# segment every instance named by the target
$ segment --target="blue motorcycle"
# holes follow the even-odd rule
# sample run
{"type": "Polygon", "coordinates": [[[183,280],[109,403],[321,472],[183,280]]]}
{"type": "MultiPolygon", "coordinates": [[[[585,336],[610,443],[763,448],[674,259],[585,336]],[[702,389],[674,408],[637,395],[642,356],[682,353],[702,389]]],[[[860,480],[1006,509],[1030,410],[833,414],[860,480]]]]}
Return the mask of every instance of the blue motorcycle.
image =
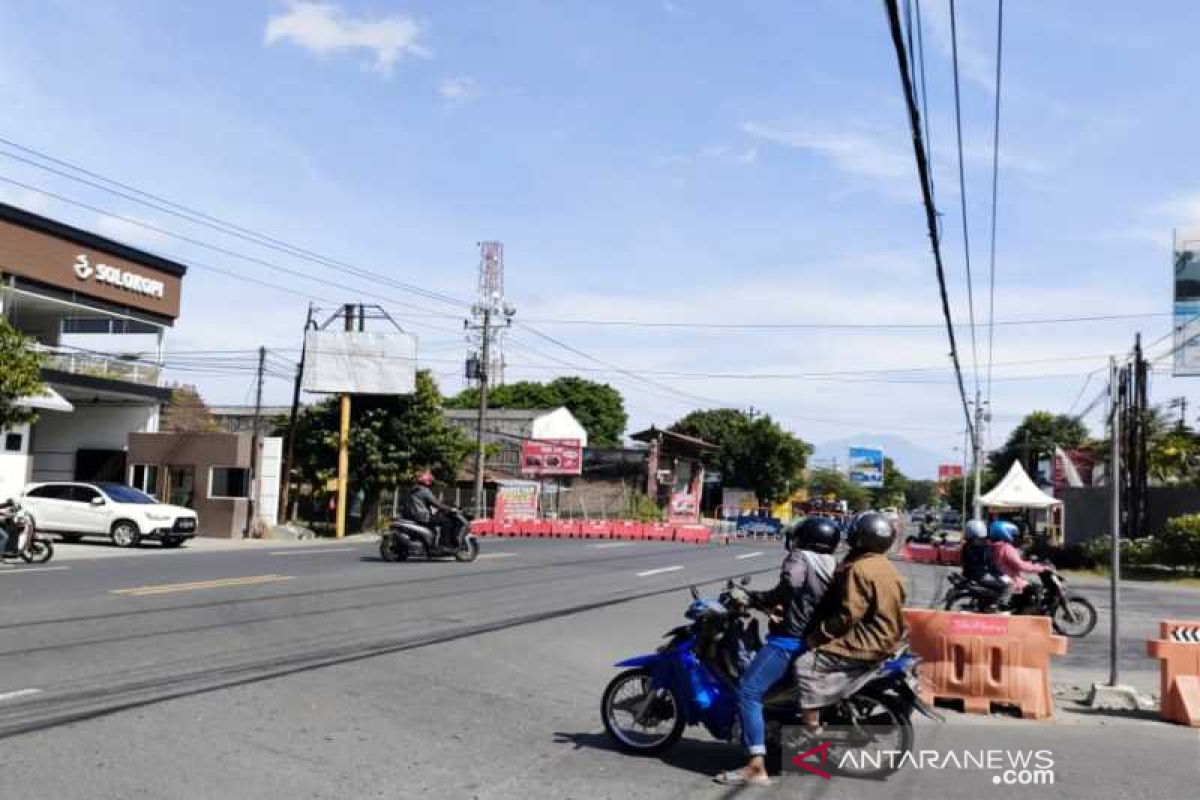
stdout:
{"type": "MultiPolygon", "coordinates": [[[[602,718],[607,733],[622,751],[641,754],[658,754],[675,745],[687,726],[702,725],[715,739],[736,742],[740,739],[737,702],[739,676],[762,643],[756,619],[730,597],[731,581],[717,599],[701,598],[695,587],[691,587],[692,601],[685,614],[690,624],[671,629],[656,652],[621,661],[614,666],[627,668],[609,683],[602,698],[602,718]]],[[[900,757],[841,758],[849,750],[903,753],[911,750],[913,742],[911,716],[914,709],[935,720],[941,717],[918,698],[915,688],[917,660],[905,647],[860,679],[847,696],[822,711],[823,741],[830,740],[831,763],[853,765],[840,772],[863,778],[885,778],[898,768],[900,757]]],[[[785,728],[801,732],[797,696],[790,673],[770,690],[763,701],[768,749],[778,755],[785,747],[800,752],[814,744],[810,740],[783,741],[785,728]]]]}

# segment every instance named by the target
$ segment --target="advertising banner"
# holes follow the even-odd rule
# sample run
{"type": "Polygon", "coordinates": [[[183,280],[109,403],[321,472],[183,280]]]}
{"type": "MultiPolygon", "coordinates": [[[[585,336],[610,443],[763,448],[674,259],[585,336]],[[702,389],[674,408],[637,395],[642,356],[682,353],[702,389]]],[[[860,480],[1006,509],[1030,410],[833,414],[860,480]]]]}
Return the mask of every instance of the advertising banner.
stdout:
{"type": "Polygon", "coordinates": [[[498,481],[493,517],[498,520],[527,519],[536,519],[538,515],[539,486],[536,482],[528,481],[498,481]]]}
{"type": "Polygon", "coordinates": [[[748,535],[778,535],[782,529],[782,522],[779,518],[750,514],[737,516],[736,525],[736,530],[739,534],[748,535]]]}
{"type": "Polygon", "coordinates": [[[859,447],[851,446],[849,450],[849,481],[863,488],[882,488],[884,484],[884,472],[883,451],[877,448],[859,447]]]}
{"type": "Polygon", "coordinates": [[[398,332],[354,332],[311,330],[305,334],[306,361],[303,377],[303,389],[308,392],[389,395],[405,395],[414,393],[417,350],[417,339],[414,335],[398,332]]]}
{"type": "Polygon", "coordinates": [[[528,440],[522,443],[521,452],[521,465],[520,470],[522,474],[534,476],[547,476],[580,475],[582,471],[582,447],[579,439],[556,439],[554,440],[528,440]]]}
{"type": "Polygon", "coordinates": [[[1174,249],[1174,341],[1173,374],[1177,376],[1191,376],[1200,375],[1200,239],[1186,239],[1176,241],[1174,249]]]}
{"type": "Polygon", "coordinates": [[[938,484],[947,482],[955,478],[959,478],[963,477],[962,464],[942,464],[938,466],[937,477],[938,484]]]}

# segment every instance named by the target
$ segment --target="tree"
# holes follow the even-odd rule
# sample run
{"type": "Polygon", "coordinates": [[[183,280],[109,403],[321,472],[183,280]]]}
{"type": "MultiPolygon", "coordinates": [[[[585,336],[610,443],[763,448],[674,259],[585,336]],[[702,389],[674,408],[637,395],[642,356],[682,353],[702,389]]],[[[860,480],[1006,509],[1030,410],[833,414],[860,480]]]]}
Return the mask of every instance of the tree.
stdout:
{"type": "Polygon", "coordinates": [[[695,410],[670,426],[672,431],[700,438],[718,446],[718,452],[711,462],[721,473],[724,485],[752,489],[761,503],[770,504],[785,498],[802,483],[802,475],[811,447],[799,438],[786,431],[768,415],[755,414],[733,409],[695,410]]]}
{"type": "Polygon", "coordinates": [[[907,490],[910,481],[895,465],[891,458],[884,456],[884,478],[882,487],[870,490],[872,502],[875,507],[896,506],[904,506],[907,490]]]}
{"type": "Polygon", "coordinates": [[[906,496],[908,507],[913,508],[928,507],[934,505],[937,501],[937,482],[932,480],[910,480],[907,485],[906,496]]]}
{"type": "Polygon", "coordinates": [[[869,507],[871,503],[870,495],[867,490],[851,482],[845,474],[835,469],[827,468],[810,470],[806,484],[811,499],[828,499],[845,500],[852,510],[863,510],[869,507]]]}
{"type": "MultiPolygon", "coordinates": [[[[599,447],[616,447],[620,446],[628,419],[622,395],[612,386],[573,376],[563,376],[546,383],[523,381],[488,389],[488,405],[495,408],[536,409],[549,409],[565,406],[576,418],[588,433],[589,445],[599,447]]],[[[478,388],[468,388],[446,401],[447,408],[477,408],[479,400],[478,388]]]]}
{"type": "MultiPolygon", "coordinates": [[[[351,405],[350,466],[350,490],[364,492],[364,520],[373,520],[383,492],[411,482],[423,469],[430,469],[441,482],[455,482],[460,467],[472,448],[470,440],[460,429],[448,423],[442,411],[442,399],[436,384],[427,370],[417,371],[415,392],[411,395],[381,396],[355,396],[351,405]]],[[[304,409],[297,418],[295,469],[303,480],[318,485],[336,476],[339,411],[338,399],[331,399],[304,409]]]]}
{"type": "Polygon", "coordinates": [[[1036,411],[1027,415],[1010,434],[1004,446],[993,452],[989,459],[988,466],[995,473],[1005,475],[1014,461],[1021,460],[1031,477],[1039,458],[1052,455],[1056,446],[1067,450],[1077,448],[1089,440],[1086,426],[1078,418],[1063,414],[1056,415],[1045,411],[1036,411]]]}
{"type": "Polygon", "coordinates": [[[18,425],[35,421],[37,416],[36,411],[26,406],[19,406],[15,404],[19,398],[39,395],[45,390],[39,375],[42,362],[42,355],[31,347],[31,341],[11,326],[5,318],[0,317],[0,429],[7,429],[18,425]]]}
{"type": "Polygon", "coordinates": [[[219,423],[195,387],[190,385],[177,384],[171,387],[170,398],[161,413],[159,429],[165,432],[187,433],[210,432],[220,430],[219,423]]]}

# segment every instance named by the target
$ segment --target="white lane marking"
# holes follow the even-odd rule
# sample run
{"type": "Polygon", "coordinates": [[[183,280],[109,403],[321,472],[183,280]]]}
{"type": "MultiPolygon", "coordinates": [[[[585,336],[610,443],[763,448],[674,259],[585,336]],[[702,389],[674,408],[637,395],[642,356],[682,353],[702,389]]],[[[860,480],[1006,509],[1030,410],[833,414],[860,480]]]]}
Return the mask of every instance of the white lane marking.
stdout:
{"type": "Polygon", "coordinates": [[[36,688],[27,688],[19,690],[2,693],[0,693],[0,701],[5,701],[33,695],[41,694],[43,690],[36,688]]]}
{"type": "Polygon", "coordinates": [[[498,553],[490,553],[482,554],[477,557],[480,559],[492,559],[514,557],[518,555],[517,553],[507,552],[502,552],[498,553]]]}
{"type": "Polygon", "coordinates": [[[331,553],[349,552],[358,550],[354,547],[345,547],[327,548],[324,547],[320,548],[308,548],[295,550],[273,551],[267,553],[272,556],[286,556],[316,554],[331,553]]]}
{"type": "Polygon", "coordinates": [[[678,565],[668,567],[658,568],[636,573],[636,577],[645,577],[659,574],[672,572],[682,570],[684,566],[678,565]]]}
{"type": "Polygon", "coordinates": [[[763,551],[758,551],[736,556],[736,560],[742,560],[757,557],[763,555],[763,551]]]}
{"type": "Polygon", "coordinates": [[[606,543],[587,545],[591,548],[600,549],[632,546],[633,542],[612,542],[610,543],[606,543]]]}
{"type": "Polygon", "coordinates": [[[63,571],[72,569],[68,566],[56,566],[52,567],[19,567],[15,569],[4,569],[0,568],[0,575],[27,574],[25,573],[52,571],[63,571]]]}

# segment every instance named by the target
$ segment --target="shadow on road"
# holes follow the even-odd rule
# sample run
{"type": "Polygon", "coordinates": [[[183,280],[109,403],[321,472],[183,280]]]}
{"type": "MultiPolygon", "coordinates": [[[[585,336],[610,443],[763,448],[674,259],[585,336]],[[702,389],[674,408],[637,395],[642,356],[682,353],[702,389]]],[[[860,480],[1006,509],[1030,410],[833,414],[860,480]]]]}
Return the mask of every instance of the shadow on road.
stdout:
{"type": "Polygon", "coordinates": [[[649,758],[660,761],[668,766],[706,776],[713,776],[722,771],[739,768],[744,765],[745,759],[738,747],[722,742],[683,739],[665,753],[651,756],[643,756],[623,753],[604,732],[589,732],[573,733],[555,732],[555,744],[573,744],[577,750],[586,748],[613,752],[629,758],[649,758]]]}

